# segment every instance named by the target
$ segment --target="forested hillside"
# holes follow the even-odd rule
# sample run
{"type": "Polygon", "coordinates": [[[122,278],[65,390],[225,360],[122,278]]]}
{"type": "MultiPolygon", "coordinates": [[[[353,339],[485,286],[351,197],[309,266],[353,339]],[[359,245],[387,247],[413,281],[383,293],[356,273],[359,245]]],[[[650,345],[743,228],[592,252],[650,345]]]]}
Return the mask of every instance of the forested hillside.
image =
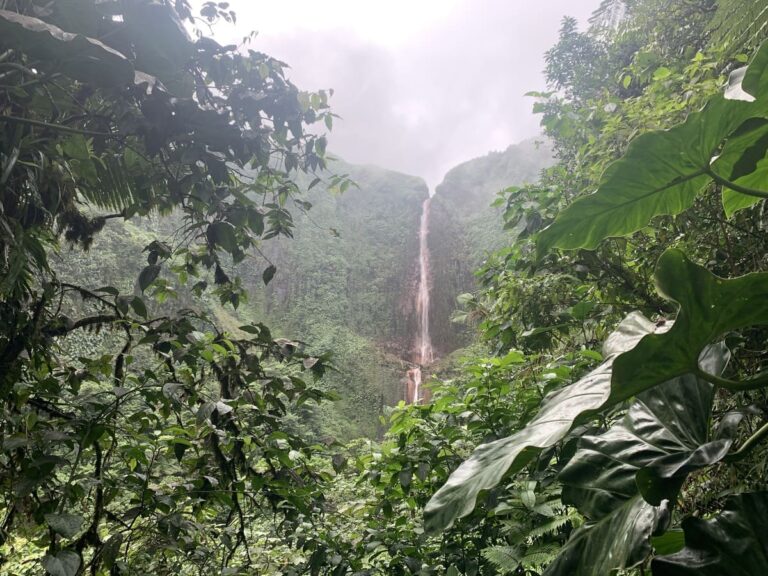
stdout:
{"type": "Polygon", "coordinates": [[[431,229],[429,239],[430,253],[433,265],[432,330],[439,356],[443,356],[473,341],[473,334],[464,324],[451,321],[458,306],[457,297],[475,290],[477,285],[474,273],[483,263],[488,254],[501,247],[509,240],[511,232],[504,229],[500,208],[493,205],[498,193],[510,186],[534,183],[538,180],[541,170],[552,163],[551,152],[545,140],[530,140],[509,147],[501,152],[491,152],[485,156],[467,161],[449,170],[437,188],[431,206],[431,229]]]}
{"type": "Polygon", "coordinates": [[[586,24],[564,17],[557,42],[546,54],[545,86],[532,87],[546,147],[528,141],[451,169],[430,202],[423,180],[381,168],[349,165],[326,155],[335,121],[327,91],[303,92],[289,80],[283,63],[253,49],[215,42],[210,27],[238,19],[227,3],[92,0],[0,2],[0,573],[24,576],[202,575],[635,576],[762,576],[768,572],[768,258],[768,6],[757,0],[604,0],[586,24]],[[408,368],[430,391],[398,403],[408,368]],[[458,293],[460,297],[462,325],[446,323],[458,293]],[[432,360],[465,345],[445,366],[432,360]]]}

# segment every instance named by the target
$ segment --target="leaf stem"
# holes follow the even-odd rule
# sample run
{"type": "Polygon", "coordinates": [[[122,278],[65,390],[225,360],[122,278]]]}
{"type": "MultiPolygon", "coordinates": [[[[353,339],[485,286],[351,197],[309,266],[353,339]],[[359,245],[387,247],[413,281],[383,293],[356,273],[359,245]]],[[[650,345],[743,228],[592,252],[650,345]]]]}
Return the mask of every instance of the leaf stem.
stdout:
{"type": "Polygon", "coordinates": [[[737,451],[727,456],[725,460],[729,462],[741,460],[743,458],[748,455],[748,454],[756,444],[760,442],[764,437],[768,436],[768,423],[765,423],[760,429],[747,439],[737,451]]]}
{"type": "Polygon", "coordinates": [[[714,180],[719,184],[742,194],[765,199],[768,198],[768,192],[747,187],[742,186],[719,175],[710,168],[707,168],[705,172],[714,180]]]}
{"type": "Polygon", "coordinates": [[[762,374],[758,376],[741,381],[737,381],[723,378],[710,374],[700,368],[696,370],[696,375],[718,387],[726,389],[733,392],[746,391],[762,388],[768,385],[768,374],[762,374]]]}

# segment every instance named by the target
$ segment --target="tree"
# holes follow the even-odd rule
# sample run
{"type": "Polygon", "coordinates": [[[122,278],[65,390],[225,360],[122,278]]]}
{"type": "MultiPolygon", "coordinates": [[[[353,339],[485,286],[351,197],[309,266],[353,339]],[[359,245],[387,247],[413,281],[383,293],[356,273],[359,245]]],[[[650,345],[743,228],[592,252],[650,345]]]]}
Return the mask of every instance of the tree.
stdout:
{"type": "MultiPolygon", "coordinates": [[[[182,563],[205,572],[252,561],[247,541],[253,521],[272,509],[287,532],[323,499],[316,473],[307,463],[312,449],[282,427],[281,418],[290,406],[323,396],[303,379],[302,372],[321,375],[328,359],[307,357],[297,342],[275,339],[262,323],[245,324],[235,334],[219,330],[201,303],[187,309],[153,303],[183,290],[199,296],[208,292],[236,309],[246,294],[231,270],[271,237],[292,235],[291,202],[303,209],[292,173],[324,168],[325,137],[306,132],[307,125],[331,119],[326,93],[302,93],[285,77],[282,62],[244,46],[222,46],[196,29],[194,39],[186,31],[198,22],[236,18],[225,3],[206,2],[197,19],[186,0],[70,1],[1,2],[0,19],[0,380],[1,425],[0,484],[3,499],[0,538],[0,566],[21,550],[40,557],[49,574],[69,576],[144,569],[152,573],[175,573],[182,563]],[[146,261],[130,294],[113,287],[62,282],[49,262],[61,239],[86,249],[111,219],[136,219],[153,214],[171,215],[182,224],[171,243],[155,239],[145,247],[146,261]],[[107,346],[68,355],[69,343],[97,332],[108,333],[107,346]]],[[[276,269],[267,261],[262,280],[268,284],[276,269]]],[[[300,543],[311,551],[312,540],[300,543]]]]}

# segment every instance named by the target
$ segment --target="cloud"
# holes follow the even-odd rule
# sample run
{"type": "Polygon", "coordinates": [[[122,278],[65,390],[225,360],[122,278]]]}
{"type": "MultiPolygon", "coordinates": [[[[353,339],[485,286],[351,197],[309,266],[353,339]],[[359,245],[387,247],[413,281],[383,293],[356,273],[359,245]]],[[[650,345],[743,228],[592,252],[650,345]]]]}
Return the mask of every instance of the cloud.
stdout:
{"type": "Polygon", "coordinates": [[[254,47],[289,63],[291,79],[303,89],[334,88],[335,94],[330,104],[341,117],[330,136],[330,150],[351,162],[372,164],[420,176],[433,188],[450,168],[463,161],[539,134],[538,120],[531,112],[532,100],[524,96],[527,91],[544,89],[544,52],[556,42],[561,19],[566,13],[584,22],[600,0],[542,0],[535,2],[504,0],[456,0],[437,2],[391,0],[387,3],[341,0],[322,2],[286,0],[271,8],[267,2],[232,3],[239,16],[238,34],[242,36],[253,27],[260,31],[254,47]]]}

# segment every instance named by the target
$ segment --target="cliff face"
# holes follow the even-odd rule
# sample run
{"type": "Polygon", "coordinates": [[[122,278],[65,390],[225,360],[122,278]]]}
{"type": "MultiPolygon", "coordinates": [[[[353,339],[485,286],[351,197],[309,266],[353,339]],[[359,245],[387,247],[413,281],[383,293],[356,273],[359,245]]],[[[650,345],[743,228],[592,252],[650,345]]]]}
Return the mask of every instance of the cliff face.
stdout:
{"type": "Polygon", "coordinates": [[[504,152],[495,152],[463,163],[450,170],[437,188],[432,203],[431,226],[429,238],[433,275],[431,330],[437,355],[442,356],[468,343],[469,337],[464,328],[450,321],[450,316],[457,306],[456,299],[459,294],[475,290],[474,271],[482,264],[486,254],[502,246],[506,238],[499,211],[490,206],[498,192],[508,187],[537,181],[540,171],[552,163],[549,147],[530,140],[509,147],[504,152]]]}
{"type": "Polygon", "coordinates": [[[428,196],[426,184],[418,178],[374,167],[336,163],[330,168],[336,173],[348,174],[357,183],[342,194],[329,192],[320,185],[313,189],[306,198],[312,205],[308,213],[296,216],[295,238],[280,240],[274,254],[279,272],[266,290],[264,306],[270,315],[277,315],[302,332],[313,328],[320,322],[344,326],[359,335],[376,342],[381,348],[399,356],[404,356],[416,327],[415,305],[412,293],[417,279],[418,233],[421,205],[428,196]]]}

